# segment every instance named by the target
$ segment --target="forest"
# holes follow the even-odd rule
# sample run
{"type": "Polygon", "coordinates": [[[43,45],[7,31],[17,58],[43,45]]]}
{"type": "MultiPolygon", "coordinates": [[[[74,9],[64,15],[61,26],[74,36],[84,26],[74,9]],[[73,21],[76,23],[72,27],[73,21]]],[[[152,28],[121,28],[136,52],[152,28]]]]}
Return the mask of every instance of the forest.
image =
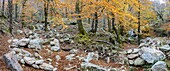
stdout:
{"type": "Polygon", "coordinates": [[[170,71],[170,0],[0,0],[0,71],[170,71]]]}

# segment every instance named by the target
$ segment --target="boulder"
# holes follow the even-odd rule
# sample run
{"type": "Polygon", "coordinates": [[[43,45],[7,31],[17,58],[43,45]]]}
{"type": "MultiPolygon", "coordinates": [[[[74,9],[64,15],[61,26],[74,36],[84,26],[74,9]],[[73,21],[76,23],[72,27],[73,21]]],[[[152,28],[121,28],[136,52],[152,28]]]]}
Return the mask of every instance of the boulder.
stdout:
{"type": "Polygon", "coordinates": [[[17,53],[19,53],[17,55],[23,56],[27,56],[28,57],[33,55],[29,52],[23,49],[15,48],[11,49],[16,52],[17,53]]]}
{"type": "Polygon", "coordinates": [[[38,69],[40,68],[38,65],[34,64],[33,63],[32,67],[38,69]]]}
{"type": "Polygon", "coordinates": [[[51,44],[49,45],[54,46],[59,46],[59,40],[57,39],[55,39],[49,43],[51,44]]]}
{"type": "Polygon", "coordinates": [[[148,63],[153,63],[157,61],[164,60],[166,57],[164,53],[162,51],[158,50],[157,50],[154,48],[143,47],[142,49],[141,47],[141,53],[140,51],[141,56],[140,57],[146,61],[148,63]]]}
{"type": "Polygon", "coordinates": [[[17,48],[18,46],[19,39],[18,41],[18,39],[14,39],[8,42],[12,43],[11,44],[10,47],[13,48],[17,48]]]}
{"type": "Polygon", "coordinates": [[[170,45],[164,45],[158,49],[162,50],[160,51],[170,51],[170,45]]]}
{"type": "Polygon", "coordinates": [[[81,68],[85,71],[108,71],[108,69],[104,68],[94,64],[90,63],[83,62],[82,64],[81,62],[81,68]]]}
{"type": "Polygon", "coordinates": [[[128,60],[129,64],[132,65],[134,64],[134,60],[128,60]]]}
{"type": "Polygon", "coordinates": [[[15,56],[13,51],[12,51],[8,53],[3,56],[4,60],[7,65],[8,68],[12,70],[10,71],[23,71],[22,67],[20,65],[17,60],[16,56],[15,56]]]}
{"type": "Polygon", "coordinates": [[[70,61],[74,59],[76,58],[74,58],[75,54],[69,54],[71,55],[67,55],[66,58],[66,59],[70,61]]]}
{"type": "Polygon", "coordinates": [[[167,68],[167,66],[165,62],[163,61],[159,61],[155,63],[151,68],[152,71],[168,71],[167,68]]]}
{"type": "Polygon", "coordinates": [[[30,48],[34,48],[41,49],[41,43],[42,45],[41,41],[42,43],[42,39],[36,38],[37,39],[30,40],[30,42],[28,46],[30,48]]]}
{"type": "Polygon", "coordinates": [[[21,47],[27,47],[28,43],[29,43],[30,39],[24,38],[18,41],[18,45],[21,47]]]}
{"type": "Polygon", "coordinates": [[[20,59],[20,63],[25,64],[25,63],[24,59],[20,59]]]}
{"type": "Polygon", "coordinates": [[[132,50],[134,51],[131,53],[137,53],[141,50],[136,48],[132,50]]]}
{"type": "Polygon", "coordinates": [[[128,49],[127,52],[128,54],[132,53],[132,49],[128,49]]]}
{"type": "Polygon", "coordinates": [[[39,60],[35,61],[36,66],[37,65],[40,65],[44,63],[44,60],[39,60]]]}
{"type": "Polygon", "coordinates": [[[51,49],[52,51],[56,51],[56,52],[60,50],[60,47],[58,46],[52,46],[51,49]]]}
{"type": "Polygon", "coordinates": [[[45,70],[52,71],[54,67],[52,65],[45,63],[44,63],[38,67],[42,68],[41,69],[45,70]]]}
{"type": "Polygon", "coordinates": [[[39,59],[43,59],[43,57],[36,52],[35,51],[34,56],[39,59]]]}
{"type": "Polygon", "coordinates": [[[35,63],[36,60],[33,58],[28,57],[24,57],[24,60],[27,64],[32,65],[34,63],[35,63]]]}
{"type": "Polygon", "coordinates": [[[129,59],[133,59],[139,56],[139,54],[130,54],[127,56],[129,59]]]}
{"type": "Polygon", "coordinates": [[[59,51],[60,49],[59,40],[58,39],[54,39],[54,40],[50,42],[51,47],[52,45],[51,50],[54,51],[59,51]]]}
{"type": "Polygon", "coordinates": [[[136,66],[140,66],[144,64],[145,64],[145,62],[142,58],[138,57],[139,58],[135,59],[134,64],[136,66]]]}

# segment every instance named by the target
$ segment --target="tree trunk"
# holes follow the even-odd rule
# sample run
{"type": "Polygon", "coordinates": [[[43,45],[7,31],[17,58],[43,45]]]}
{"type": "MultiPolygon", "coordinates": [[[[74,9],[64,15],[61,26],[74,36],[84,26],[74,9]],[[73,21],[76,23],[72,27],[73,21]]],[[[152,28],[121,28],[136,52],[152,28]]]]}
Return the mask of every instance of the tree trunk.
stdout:
{"type": "Polygon", "coordinates": [[[12,5],[12,0],[8,0],[8,7],[9,11],[8,9],[9,13],[9,31],[12,35],[12,27],[13,29],[12,24],[13,23],[12,20],[13,22],[12,15],[13,8],[12,5]]]}
{"type": "Polygon", "coordinates": [[[18,15],[18,4],[15,4],[15,21],[17,21],[18,15]]]}
{"type": "MultiPolygon", "coordinates": [[[[86,30],[85,32],[84,28],[82,24],[82,20],[81,19],[77,19],[78,27],[79,33],[83,35],[86,35],[86,30]]],[[[76,13],[79,14],[81,13],[80,8],[80,2],[81,1],[77,0],[76,5],[76,13]]],[[[81,18],[81,16],[78,16],[78,18],[81,18]]]]}
{"type": "Polygon", "coordinates": [[[91,28],[91,32],[94,32],[94,19],[92,19],[91,28]]]}
{"type": "Polygon", "coordinates": [[[5,10],[4,11],[5,4],[5,0],[3,0],[2,5],[2,16],[4,16],[5,12],[4,14],[5,10]]]}
{"type": "Polygon", "coordinates": [[[111,23],[109,17],[108,18],[108,31],[111,32],[111,23]]]}
{"type": "MultiPolygon", "coordinates": [[[[140,5],[139,5],[138,18],[138,45],[140,45],[140,38],[141,40],[140,35],[141,37],[140,32],[140,5]]],[[[140,3],[140,0],[138,0],[138,3],[140,3]]]]}
{"type": "Polygon", "coordinates": [[[120,40],[118,31],[115,26],[115,18],[112,18],[112,30],[115,32],[116,36],[116,40],[119,44],[120,42],[120,40]]]}
{"type": "Polygon", "coordinates": [[[44,13],[45,17],[45,29],[43,30],[47,31],[48,30],[47,26],[48,22],[48,4],[49,6],[48,2],[46,3],[44,3],[44,11],[45,15],[44,13]]]}
{"type": "Polygon", "coordinates": [[[102,20],[103,26],[103,30],[107,29],[106,28],[106,21],[104,16],[102,20]]]}
{"type": "Polygon", "coordinates": [[[68,18],[68,10],[66,6],[65,11],[65,18],[68,18]]]}
{"type": "Polygon", "coordinates": [[[22,29],[24,26],[25,22],[24,21],[25,13],[23,12],[25,9],[25,5],[27,1],[28,0],[24,0],[22,4],[22,8],[21,19],[22,29]]]}
{"type": "Polygon", "coordinates": [[[96,33],[98,28],[98,15],[96,11],[95,14],[95,28],[94,33],[96,33]]]}
{"type": "Polygon", "coordinates": [[[92,19],[88,18],[88,24],[90,24],[90,20],[92,19]]]}

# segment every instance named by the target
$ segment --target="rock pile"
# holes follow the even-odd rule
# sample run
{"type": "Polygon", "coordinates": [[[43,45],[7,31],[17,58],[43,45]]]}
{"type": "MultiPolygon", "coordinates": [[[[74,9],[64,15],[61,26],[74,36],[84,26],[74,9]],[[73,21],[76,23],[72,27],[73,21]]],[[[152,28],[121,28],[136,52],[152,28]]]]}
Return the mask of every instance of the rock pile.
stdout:
{"type": "Polygon", "coordinates": [[[29,52],[25,50],[17,48],[13,48],[12,50],[16,56],[17,60],[22,64],[24,64],[22,65],[26,64],[38,69],[49,70],[51,70],[56,71],[57,69],[58,68],[54,68],[51,64],[45,63],[45,61],[38,53],[32,54],[29,52]]]}
{"type": "Polygon", "coordinates": [[[141,41],[143,42],[140,44],[139,48],[135,48],[126,50],[128,61],[128,62],[130,65],[139,66],[147,64],[154,64],[151,69],[153,70],[151,71],[167,71],[166,64],[166,63],[161,60],[163,60],[167,57],[169,57],[167,53],[170,52],[170,47],[166,41],[166,40],[161,39],[157,38],[151,39],[152,38],[147,38],[141,41]]]}

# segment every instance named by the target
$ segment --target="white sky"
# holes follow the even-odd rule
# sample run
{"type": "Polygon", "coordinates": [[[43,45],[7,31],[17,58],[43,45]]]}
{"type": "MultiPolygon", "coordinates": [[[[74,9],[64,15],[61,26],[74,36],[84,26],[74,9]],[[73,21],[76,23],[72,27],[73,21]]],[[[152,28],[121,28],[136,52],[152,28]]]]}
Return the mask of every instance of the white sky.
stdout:
{"type": "Polygon", "coordinates": [[[164,3],[166,2],[163,0],[150,0],[153,1],[159,1],[161,4],[164,3]]]}

